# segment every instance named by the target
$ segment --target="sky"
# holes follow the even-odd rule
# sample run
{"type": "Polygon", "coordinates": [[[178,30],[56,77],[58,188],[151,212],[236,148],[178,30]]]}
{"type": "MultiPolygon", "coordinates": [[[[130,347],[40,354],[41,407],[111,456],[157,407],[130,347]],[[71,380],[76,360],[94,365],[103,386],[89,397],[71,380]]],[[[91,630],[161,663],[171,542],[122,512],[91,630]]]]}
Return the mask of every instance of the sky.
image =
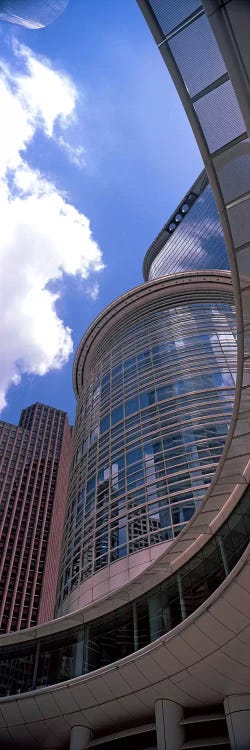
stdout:
{"type": "Polygon", "coordinates": [[[72,385],[72,367],[75,350],[88,325],[116,297],[142,282],[142,264],[146,250],[203,167],[201,158],[185,114],[169,75],[135,0],[69,0],[68,6],[60,18],[45,29],[29,30],[7,23],[0,23],[0,196],[1,344],[0,397],[1,419],[17,424],[22,409],[38,400],[67,411],[71,424],[74,420],[75,402],[72,385]]]}

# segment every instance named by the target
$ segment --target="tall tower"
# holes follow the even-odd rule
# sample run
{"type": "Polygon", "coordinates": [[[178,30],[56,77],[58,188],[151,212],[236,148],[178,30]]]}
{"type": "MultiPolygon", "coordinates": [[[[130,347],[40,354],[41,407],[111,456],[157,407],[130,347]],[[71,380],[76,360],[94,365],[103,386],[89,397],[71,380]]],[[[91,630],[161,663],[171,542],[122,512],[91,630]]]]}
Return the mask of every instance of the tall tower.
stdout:
{"type": "Polygon", "coordinates": [[[71,432],[65,412],[37,403],[22,411],[18,426],[0,421],[0,493],[1,497],[0,510],[0,575],[1,585],[0,627],[1,633],[25,628],[53,618],[54,602],[65,506],[68,476],[71,457],[71,432]]]}
{"type": "Polygon", "coordinates": [[[104,595],[124,583],[146,568],[184,529],[206,494],[222,454],[232,414],[236,373],[236,327],[230,275],[224,241],[214,200],[204,171],[179,205],[147,252],[144,263],[145,284],[132,290],[113,302],[92,324],[79,345],[74,362],[73,379],[77,403],[74,443],[58,588],[56,614],[62,615],[104,595]]]}

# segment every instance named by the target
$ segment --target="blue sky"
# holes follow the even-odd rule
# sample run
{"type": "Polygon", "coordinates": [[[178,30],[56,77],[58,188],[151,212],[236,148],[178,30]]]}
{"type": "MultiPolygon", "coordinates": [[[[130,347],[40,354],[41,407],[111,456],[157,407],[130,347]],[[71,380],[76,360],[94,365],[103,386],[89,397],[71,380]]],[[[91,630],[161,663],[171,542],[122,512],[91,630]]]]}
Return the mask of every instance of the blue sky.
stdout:
{"type": "Polygon", "coordinates": [[[67,9],[55,23],[43,30],[32,31],[2,23],[0,27],[0,80],[5,103],[6,121],[0,123],[0,209],[6,219],[0,249],[3,256],[3,281],[4,297],[2,333],[5,356],[2,378],[2,419],[16,423],[22,408],[38,400],[66,410],[73,423],[75,403],[71,382],[73,353],[84,331],[97,314],[120,293],[142,282],[142,261],[148,246],[202,168],[201,159],[185,115],[167,71],[135,0],[90,0],[70,0],[67,9]]]}

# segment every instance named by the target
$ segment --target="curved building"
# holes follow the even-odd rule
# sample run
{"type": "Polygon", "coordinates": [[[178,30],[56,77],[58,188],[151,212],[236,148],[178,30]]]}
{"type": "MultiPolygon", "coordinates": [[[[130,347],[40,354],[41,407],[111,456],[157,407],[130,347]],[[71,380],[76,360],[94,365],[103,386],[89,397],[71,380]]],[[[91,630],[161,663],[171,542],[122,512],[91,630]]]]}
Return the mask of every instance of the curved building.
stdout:
{"type": "Polygon", "coordinates": [[[68,0],[0,0],[0,22],[4,21],[20,25],[30,29],[37,29],[42,28],[53,22],[65,9],[68,3],[68,0]]]}
{"type": "Polygon", "coordinates": [[[98,596],[99,571],[112,564],[112,573],[108,570],[101,591],[110,591],[110,574],[114,581],[116,561],[135,554],[133,565],[145,565],[152,560],[145,550],[159,544],[157,554],[163,552],[161,542],[169,544],[183,529],[198,506],[210,483],[223,451],[232,413],[236,372],[236,331],[230,273],[196,273],[149,283],[137,288],[119,298],[96,319],[79,345],[74,364],[74,387],[77,400],[77,407],[74,437],[74,459],[71,473],[56,613],[61,614],[84,605],[91,586],[94,596],[98,596]]]}
{"type": "MultiPolygon", "coordinates": [[[[200,750],[204,747],[249,750],[250,724],[250,491],[250,418],[249,403],[250,381],[249,327],[250,315],[249,213],[250,191],[249,39],[250,5],[244,0],[163,0],[138,0],[176,85],[201,150],[221,220],[231,268],[236,312],[238,357],[234,405],[224,448],[215,473],[195,514],[175,538],[122,557],[94,572],[77,586],[85,586],[84,605],[75,610],[74,591],[66,593],[65,604],[72,612],[41,626],[0,637],[2,687],[0,740],[4,748],[79,750],[95,748],[122,750],[132,747],[155,750],[200,750]]],[[[100,382],[93,379],[99,367],[111,375],[113,345],[123,364],[131,354],[120,355],[121,344],[115,337],[119,329],[127,342],[126,320],[133,311],[135,326],[144,307],[147,315],[149,299],[157,306],[162,298],[167,316],[175,309],[175,315],[192,289],[196,301],[213,304],[216,299],[207,298],[208,291],[229,291],[230,278],[227,273],[207,271],[157,279],[119,299],[91,326],[75,357],[74,383],[79,403],[75,434],[75,457],[69,499],[69,516],[85,475],[80,469],[85,459],[82,453],[84,392],[88,377],[93,378],[90,411],[100,423],[100,382]],[[106,336],[107,362],[102,345],[106,336]]],[[[112,502],[117,512],[117,497],[111,495],[117,483],[117,465],[112,454],[108,475],[101,474],[100,513],[105,515],[102,528],[112,529],[112,502]],[[107,489],[109,483],[109,506],[105,506],[107,489]]],[[[76,534],[76,518],[70,537],[68,517],[65,528],[71,565],[69,581],[81,573],[73,568],[72,551],[84,534],[80,524],[76,534]]],[[[94,428],[86,427],[93,445],[87,447],[90,469],[95,475],[100,437],[94,428]],[[90,467],[93,446],[97,453],[90,467]]],[[[99,495],[89,499],[95,514],[95,541],[98,537],[99,495]]],[[[154,420],[139,423],[141,446],[143,425],[152,440],[154,420]]],[[[114,442],[122,441],[119,423],[109,424],[109,435],[115,428],[114,442]]],[[[133,417],[152,407],[140,406],[139,410],[128,415],[133,433],[133,417]]],[[[127,379],[123,379],[120,404],[124,410],[127,379]]],[[[106,536],[102,555],[110,554],[112,540],[106,536]]],[[[178,380],[183,383],[183,368],[173,363],[178,380]]],[[[130,342],[139,355],[139,336],[130,342]]],[[[61,571],[66,573],[67,559],[63,557],[61,571]]],[[[116,406],[109,402],[109,420],[116,406]]],[[[108,441],[108,454],[111,459],[112,441],[108,441]]],[[[139,379],[135,397],[140,397],[139,379]]],[[[178,341],[175,328],[171,340],[178,341]]],[[[157,410],[159,405],[156,380],[157,410]]],[[[192,420],[191,407],[187,419],[192,420]]]]}
{"type": "Polygon", "coordinates": [[[207,173],[203,171],[179,204],[149,248],[144,258],[143,269],[144,280],[147,281],[162,276],[195,270],[229,269],[229,261],[219,216],[212,190],[208,182],[207,173]]]}

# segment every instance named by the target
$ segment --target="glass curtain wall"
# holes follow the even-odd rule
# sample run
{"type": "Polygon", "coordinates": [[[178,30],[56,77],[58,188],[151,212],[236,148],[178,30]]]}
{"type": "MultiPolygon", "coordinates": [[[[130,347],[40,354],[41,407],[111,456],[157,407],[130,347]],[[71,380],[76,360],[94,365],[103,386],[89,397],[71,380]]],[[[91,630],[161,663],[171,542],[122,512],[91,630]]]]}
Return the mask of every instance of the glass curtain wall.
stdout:
{"type": "Polygon", "coordinates": [[[127,316],[101,343],[94,353],[91,372],[78,403],[75,431],[74,465],[72,469],[59,582],[57,609],[81,582],[110,563],[160,542],[171,540],[179,534],[196,509],[210,483],[221,456],[228,430],[233,406],[236,368],[236,339],[235,316],[230,293],[204,293],[184,303],[169,303],[165,297],[127,316]]]}
{"type": "Polygon", "coordinates": [[[208,184],[193,204],[183,203],[181,212],[175,216],[175,223],[168,224],[168,231],[172,233],[152,261],[148,275],[149,280],[172,274],[199,269],[214,269],[229,270],[229,263],[225,243],[216,205],[210,185],[208,184]]]}

